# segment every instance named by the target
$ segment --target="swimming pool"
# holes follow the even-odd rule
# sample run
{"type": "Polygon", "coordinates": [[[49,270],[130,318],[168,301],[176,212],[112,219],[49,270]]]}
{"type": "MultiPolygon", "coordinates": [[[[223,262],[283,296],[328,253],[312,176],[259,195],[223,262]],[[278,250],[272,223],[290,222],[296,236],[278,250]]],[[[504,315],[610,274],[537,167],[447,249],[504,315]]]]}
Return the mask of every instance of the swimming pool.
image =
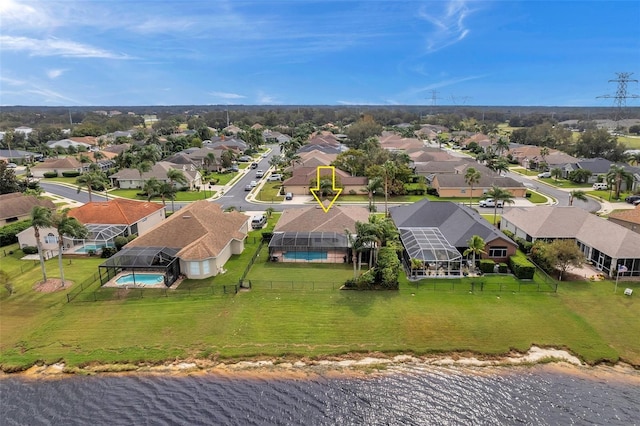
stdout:
{"type": "Polygon", "coordinates": [[[299,251],[295,252],[293,251],[291,252],[287,252],[283,254],[284,259],[291,260],[305,260],[309,261],[326,260],[327,258],[327,252],[309,251],[299,251]]]}
{"type": "Polygon", "coordinates": [[[116,285],[139,285],[144,286],[149,285],[164,284],[164,274],[158,273],[128,273],[123,275],[116,279],[116,285]]]}
{"type": "Polygon", "coordinates": [[[97,251],[101,250],[106,247],[112,247],[114,246],[107,245],[89,244],[85,244],[84,246],[79,248],[74,251],[77,253],[88,253],[89,250],[97,251]]]}

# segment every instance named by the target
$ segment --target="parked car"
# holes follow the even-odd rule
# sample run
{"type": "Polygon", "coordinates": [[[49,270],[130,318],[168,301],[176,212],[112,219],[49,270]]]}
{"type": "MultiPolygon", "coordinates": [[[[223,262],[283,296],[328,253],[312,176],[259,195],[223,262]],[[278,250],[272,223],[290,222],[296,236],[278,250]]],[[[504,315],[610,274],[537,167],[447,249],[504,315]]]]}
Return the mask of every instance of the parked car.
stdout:
{"type": "Polygon", "coordinates": [[[272,174],[266,179],[269,181],[280,181],[282,177],[282,175],[278,174],[272,174]]]}
{"type": "Polygon", "coordinates": [[[291,192],[287,192],[285,196],[285,200],[292,200],[293,198],[293,194],[291,192]]]}
{"type": "Polygon", "coordinates": [[[608,184],[606,183],[594,183],[592,186],[593,189],[596,190],[607,190],[608,188],[608,184]]]}
{"type": "Polygon", "coordinates": [[[239,157],[238,161],[243,162],[248,162],[252,160],[252,157],[251,157],[247,155],[242,155],[244,156],[239,157]]]}
{"type": "Polygon", "coordinates": [[[247,191],[251,191],[253,187],[249,184],[245,186],[244,190],[247,191]]]}
{"type": "Polygon", "coordinates": [[[254,180],[250,182],[250,187],[253,188],[257,186],[257,181],[254,180]]]}
{"type": "Polygon", "coordinates": [[[267,221],[267,217],[263,214],[264,215],[257,215],[252,217],[251,225],[253,229],[260,229],[265,225],[267,221]]]}
{"type": "Polygon", "coordinates": [[[262,170],[257,170],[256,174],[256,178],[262,178],[264,175],[264,171],[262,170]]]}
{"type": "Polygon", "coordinates": [[[551,176],[551,172],[547,171],[538,174],[538,178],[550,178],[551,176]]]}
{"type": "MultiPolygon", "coordinates": [[[[491,198],[487,198],[487,199],[482,200],[479,202],[479,206],[482,207],[496,207],[496,202],[495,200],[491,198]]],[[[497,203],[497,207],[503,207],[503,201],[498,199],[497,203]]]]}
{"type": "Polygon", "coordinates": [[[631,204],[635,204],[635,202],[640,200],[640,195],[629,195],[631,196],[627,196],[625,199],[626,202],[631,204]]]}

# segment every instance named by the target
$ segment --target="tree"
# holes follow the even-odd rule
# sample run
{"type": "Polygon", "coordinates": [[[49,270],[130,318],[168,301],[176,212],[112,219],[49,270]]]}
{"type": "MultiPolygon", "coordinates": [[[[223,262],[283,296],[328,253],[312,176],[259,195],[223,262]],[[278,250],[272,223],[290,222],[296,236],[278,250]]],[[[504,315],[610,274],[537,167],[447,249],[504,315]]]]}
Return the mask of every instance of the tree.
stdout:
{"type": "Polygon", "coordinates": [[[61,281],[61,287],[64,287],[65,283],[64,272],[62,260],[62,254],[64,246],[63,236],[81,239],[84,238],[88,235],[88,229],[74,218],[68,216],[69,209],[65,209],[60,211],[53,213],[51,217],[51,225],[57,230],[58,236],[58,263],[60,271],[61,281]]]}
{"type": "Polygon", "coordinates": [[[587,182],[590,177],[592,176],[592,172],[590,170],[586,169],[578,169],[570,172],[568,176],[568,179],[573,182],[578,183],[582,183],[587,182]]]}
{"type": "Polygon", "coordinates": [[[472,203],[474,184],[478,183],[481,178],[481,174],[478,170],[473,167],[469,167],[465,173],[465,181],[470,187],[469,205],[471,208],[472,203]]]}
{"type": "Polygon", "coordinates": [[[272,216],[275,211],[276,210],[272,207],[268,207],[265,211],[266,214],[268,219],[272,217],[272,216]]]}
{"type": "Polygon", "coordinates": [[[550,153],[550,151],[548,147],[545,146],[540,149],[540,157],[542,158],[542,162],[545,163],[546,163],[546,158],[550,153]]]}
{"type": "Polygon", "coordinates": [[[564,240],[555,240],[549,244],[545,253],[546,259],[549,264],[560,271],[558,280],[561,281],[563,275],[569,267],[581,267],[585,260],[584,255],[574,240],[568,239],[564,240]]]}
{"type": "Polygon", "coordinates": [[[209,171],[213,170],[215,168],[216,164],[215,154],[211,152],[208,152],[203,161],[205,165],[209,171]]]}
{"type": "Polygon", "coordinates": [[[357,252],[359,251],[357,248],[358,241],[357,236],[353,235],[348,229],[345,229],[345,233],[348,242],[351,249],[352,256],[353,270],[354,278],[353,276],[354,282],[357,278],[357,271],[356,267],[357,261],[357,252]]]}
{"type": "Polygon", "coordinates": [[[373,198],[376,192],[381,190],[383,186],[382,181],[379,177],[375,177],[370,179],[367,184],[364,188],[368,195],[369,205],[369,211],[374,213],[374,209],[372,203],[373,198]]]}
{"type": "Polygon", "coordinates": [[[424,269],[424,261],[420,259],[415,258],[411,258],[410,261],[411,275],[415,277],[415,271],[424,269]]]}
{"type": "Polygon", "coordinates": [[[583,201],[587,201],[588,199],[585,192],[581,190],[573,190],[568,194],[570,194],[569,201],[569,206],[572,206],[574,199],[577,199],[583,201]]]}
{"type": "Polygon", "coordinates": [[[629,172],[621,165],[612,164],[606,176],[607,182],[614,185],[615,191],[615,200],[620,198],[621,187],[624,180],[627,189],[632,188],[633,179],[633,175],[629,172]]]}
{"type": "Polygon", "coordinates": [[[563,173],[562,169],[557,167],[554,167],[550,172],[552,177],[557,181],[557,179],[562,177],[563,173]]]}
{"type": "Polygon", "coordinates": [[[375,122],[374,118],[370,115],[364,115],[361,119],[349,126],[347,134],[349,141],[348,145],[353,148],[359,148],[368,138],[379,135],[381,134],[383,129],[381,125],[375,122]]]}
{"type": "Polygon", "coordinates": [[[140,161],[135,165],[135,169],[139,172],[140,178],[140,188],[144,187],[143,186],[143,179],[142,177],[143,173],[150,171],[152,166],[150,162],[146,161],[140,161]]]}
{"type": "Polygon", "coordinates": [[[474,269],[476,266],[476,255],[480,256],[482,254],[486,253],[485,248],[486,244],[482,237],[477,235],[473,235],[467,242],[468,247],[463,253],[464,256],[469,256],[467,255],[472,254],[472,264],[474,269]]]}
{"type": "Polygon", "coordinates": [[[175,212],[174,202],[176,186],[175,188],[175,183],[179,183],[184,186],[187,182],[187,178],[181,170],[177,169],[169,169],[167,172],[167,177],[169,180],[171,185],[174,189],[174,195],[171,199],[172,205],[172,212],[175,212]]]}
{"type": "Polygon", "coordinates": [[[89,202],[92,202],[92,191],[101,189],[105,188],[108,184],[108,180],[104,173],[100,171],[95,172],[88,172],[81,175],[76,178],[76,182],[78,185],[77,192],[79,193],[84,186],[86,188],[89,195],[89,202]]]}
{"type": "Polygon", "coordinates": [[[513,196],[510,192],[499,187],[494,184],[491,189],[484,194],[483,198],[492,198],[494,201],[494,218],[493,222],[494,226],[496,225],[497,211],[498,204],[502,201],[502,204],[512,204],[515,202],[513,196]]]}
{"type": "Polygon", "coordinates": [[[176,190],[174,186],[170,183],[166,182],[161,182],[156,191],[156,192],[161,198],[164,206],[166,206],[165,200],[168,198],[173,202],[175,198],[176,194],[176,190]]]}
{"type": "Polygon", "coordinates": [[[13,169],[7,167],[7,163],[4,161],[0,161],[0,194],[4,194],[18,192],[24,190],[17,178],[13,169]]]}
{"type": "Polygon", "coordinates": [[[575,149],[575,155],[587,158],[596,158],[600,157],[608,159],[612,161],[617,161],[624,158],[623,153],[626,147],[617,141],[617,137],[612,135],[605,129],[597,129],[593,130],[587,130],[581,134],[579,139],[576,144],[575,149]]]}
{"type": "Polygon", "coordinates": [[[46,207],[40,206],[34,206],[31,212],[31,219],[39,255],[41,268],[43,276],[43,281],[47,281],[47,278],[45,265],[44,254],[42,246],[42,242],[40,236],[40,230],[43,228],[52,226],[52,210],[46,207]]]}
{"type": "Polygon", "coordinates": [[[145,181],[143,188],[143,192],[147,195],[147,200],[150,201],[154,196],[160,195],[160,191],[161,183],[156,177],[152,177],[145,181]]]}
{"type": "Polygon", "coordinates": [[[220,154],[220,158],[221,164],[223,168],[227,169],[231,167],[235,158],[235,154],[230,150],[225,150],[220,154]]]}
{"type": "Polygon", "coordinates": [[[497,154],[501,156],[509,150],[509,142],[507,139],[500,137],[498,141],[496,142],[495,151],[497,154]]]}

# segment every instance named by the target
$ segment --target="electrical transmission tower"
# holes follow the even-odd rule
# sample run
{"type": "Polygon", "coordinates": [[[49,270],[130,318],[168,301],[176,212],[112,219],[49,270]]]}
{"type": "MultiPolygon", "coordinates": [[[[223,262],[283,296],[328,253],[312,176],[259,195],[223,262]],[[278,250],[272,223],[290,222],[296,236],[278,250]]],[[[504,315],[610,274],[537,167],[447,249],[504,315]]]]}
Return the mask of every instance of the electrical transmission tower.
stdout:
{"type": "Polygon", "coordinates": [[[435,108],[437,104],[437,100],[441,98],[438,97],[438,91],[436,90],[432,90],[431,100],[431,115],[435,114],[434,113],[434,108],[435,108]]]}
{"type": "Polygon", "coordinates": [[[622,72],[616,74],[618,78],[609,80],[609,82],[616,82],[618,85],[615,95],[606,95],[598,96],[598,98],[614,99],[614,107],[616,107],[616,115],[615,120],[617,121],[623,117],[627,99],[635,99],[640,98],[640,95],[634,94],[629,94],[627,91],[627,84],[633,82],[638,83],[638,80],[630,78],[633,73],[628,73],[622,72]]]}

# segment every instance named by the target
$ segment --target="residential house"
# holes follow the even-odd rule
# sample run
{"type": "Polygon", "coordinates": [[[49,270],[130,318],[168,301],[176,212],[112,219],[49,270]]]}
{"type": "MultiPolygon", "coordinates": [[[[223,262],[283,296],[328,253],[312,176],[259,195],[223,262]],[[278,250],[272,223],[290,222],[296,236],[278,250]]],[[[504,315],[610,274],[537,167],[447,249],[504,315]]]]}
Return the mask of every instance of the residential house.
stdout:
{"type": "Polygon", "coordinates": [[[236,137],[230,137],[222,135],[223,136],[215,136],[211,138],[211,142],[203,145],[205,147],[221,150],[231,150],[237,153],[242,153],[248,148],[248,144],[244,141],[236,137]]]}
{"type": "Polygon", "coordinates": [[[563,152],[552,148],[548,148],[549,154],[542,157],[541,152],[543,147],[539,146],[512,144],[507,154],[526,169],[537,169],[542,163],[546,164],[548,169],[559,168],[569,163],[575,163],[578,159],[563,152]]]}
{"type": "Polygon", "coordinates": [[[179,165],[165,161],[161,161],[156,163],[152,166],[150,171],[141,173],[136,169],[132,168],[122,169],[109,177],[113,186],[124,189],[142,188],[145,182],[151,178],[155,178],[161,182],[169,182],[167,172],[172,169],[176,169],[182,171],[187,181],[185,184],[176,183],[176,188],[181,188],[185,187],[192,190],[202,185],[202,177],[199,171],[194,167],[189,167],[185,165],[179,165]]]}
{"type": "Polygon", "coordinates": [[[22,150],[8,149],[0,149],[0,160],[6,161],[7,163],[12,162],[19,164],[29,163],[40,158],[42,158],[42,154],[30,152],[22,150]]]}
{"type": "Polygon", "coordinates": [[[611,212],[608,217],[609,221],[625,227],[637,233],[640,233],[640,204],[633,209],[628,209],[617,211],[611,212]]]}
{"type": "Polygon", "coordinates": [[[405,138],[394,132],[384,131],[379,138],[380,146],[384,149],[391,151],[402,151],[404,152],[412,150],[420,149],[424,147],[424,142],[417,138],[405,138]]]}
{"type": "Polygon", "coordinates": [[[350,242],[344,230],[352,234],[356,233],[356,222],[368,222],[369,212],[366,208],[355,206],[333,206],[326,212],[318,205],[309,207],[289,209],[284,210],[274,229],[273,236],[269,244],[269,253],[271,261],[290,262],[346,263],[351,259],[350,242]]]}
{"type": "Polygon", "coordinates": [[[494,142],[490,136],[480,133],[476,133],[472,135],[465,138],[461,141],[460,145],[464,147],[468,147],[473,142],[477,143],[482,149],[486,151],[488,147],[493,146],[494,142]]]}
{"type": "Polygon", "coordinates": [[[343,189],[342,194],[361,194],[366,193],[365,188],[368,182],[367,177],[353,176],[349,173],[336,168],[334,169],[326,168],[319,169],[315,166],[311,167],[296,167],[292,169],[293,175],[284,181],[282,192],[287,193],[289,192],[295,195],[310,195],[310,190],[316,183],[318,170],[319,170],[322,178],[331,178],[332,171],[335,170],[335,186],[343,189]]]}
{"type": "Polygon", "coordinates": [[[557,239],[568,239],[575,240],[588,261],[592,263],[595,268],[606,273],[610,276],[614,276],[617,269],[616,265],[624,264],[628,269],[627,276],[640,276],[640,235],[632,230],[611,221],[606,220],[577,207],[539,206],[532,208],[525,208],[519,207],[511,208],[502,215],[500,226],[502,230],[509,230],[516,236],[531,242],[541,239],[549,241],[557,239]]]}
{"type": "MultiPolygon", "coordinates": [[[[420,275],[458,276],[463,274],[466,262],[462,254],[468,247],[468,241],[476,235],[484,239],[486,253],[475,257],[492,259],[496,262],[506,262],[517,250],[517,244],[491,225],[474,210],[464,205],[448,202],[433,202],[425,199],[414,204],[390,208],[390,215],[400,232],[400,237],[404,248],[403,261],[407,270],[411,270],[411,259],[418,259],[425,263],[425,269],[416,272],[420,275]]],[[[471,255],[466,259],[472,259],[471,255]]]]}
{"type": "Polygon", "coordinates": [[[175,253],[175,257],[179,260],[180,272],[188,278],[200,279],[214,276],[222,272],[225,264],[231,256],[241,254],[244,249],[244,241],[249,230],[249,223],[250,217],[239,212],[223,212],[221,205],[201,200],[190,204],[172,215],[167,219],[143,235],[133,240],[117,255],[124,256],[135,249],[148,248],[171,248],[175,253]]]}
{"type": "Polygon", "coordinates": [[[458,197],[465,198],[481,196],[495,186],[507,191],[517,198],[525,196],[527,189],[523,183],[519,182],[512,178],[503,176],[492,171],[486,171],[484,166],[477,164],[473,164],[473,167],[480,171],[481,176],[478,182],[474,184],[473,194],[470,194],[471,186],[466,182],[464,170],[453,169],[458,173],[442,173],[433,175],[431,182],[431,186],[436,189],[440,197],[458,197]]]}
{"type": "Polygon", "coordinates": [[[23,220],[30,219],[33,207],[40,206],[55,209],[55,205],[51,200],[38,198],[35,196],[29,195],[25,195],[21,193],[10,193],[0,195],[0,226],[23,220]]]}
{"type": "Polygon", "coordinates": [[[67,139],[57,140],[52,140],[47,142],[46,145],[48,148],[53,149],[60,148],[67,149],[71,147],[77,150],[79,148],[89,150],[92,146],[87,143],[83,142],[77,142],[68,138],[67,139]]]}
{"type": "Polygon", "coordinates": [[[27,126],[20,126],[14,129],[14,133],[22,133],[25,137],[26,139],[33,131],[33,129],[27,126]]]}
{"type": "Polygon", "coordinates": [[[621,189],[634,191],[640,187],[640,167],[633,167],[625,163],[615,163],[609,160],[602,158],[592,158],[588,159],[580,159],[572,163],[567,163],[561,166],[565,179],[573,171],[582,169],[584,170],[588,170],[593,174],[588,178],[588,183],[602,182],[606,181],[605,177],[612,165],[622,166],[625,170],[633,176],[632,185],[628,190],[626,187],[626,182],[623,180],[621,189]]]}
{"type": "Polygon", "coordinates": [[[64,158],[55,158],[47,159],[43,162],[38,163],[31,167],[31,172],[34,178],[43,178],[45,173],[52,172],[58,173],[58,176],[62,176],[62,172],[70,172],[74,171],[80,173],[83,171],[83,164],[73,157],[66,157],[64,158]]]}

